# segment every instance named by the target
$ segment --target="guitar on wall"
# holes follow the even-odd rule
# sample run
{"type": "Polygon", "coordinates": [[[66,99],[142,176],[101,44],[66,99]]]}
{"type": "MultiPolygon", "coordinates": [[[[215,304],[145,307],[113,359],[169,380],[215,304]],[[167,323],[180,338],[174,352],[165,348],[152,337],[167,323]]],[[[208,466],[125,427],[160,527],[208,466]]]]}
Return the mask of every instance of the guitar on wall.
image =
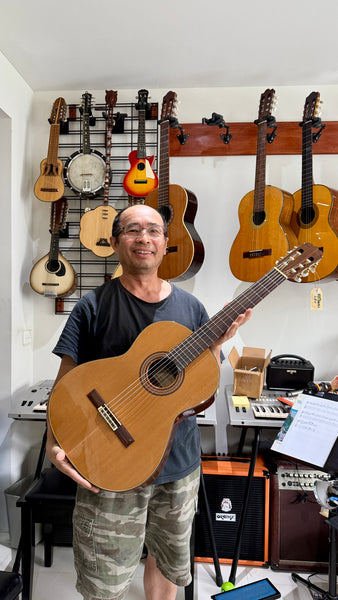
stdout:
{"type": "Polygon", "coordinates": [[[86,210],[80,220],[80,231],[79,236],[82,244],[96,255],[102,257],[107,257],[113,254],[114,251],[110,244],[110,239],[112,232],[112,225],[117,212],[113,207],[109,205],[109,190],[111,174],[110,166],[111,160],[112,136],[112,130],[114,125],[113,112],[114,107],[117,101],[117,91],[106,90],[105,101],[107,105],[107,120],[106,143],[105,177],[104,186],[104,199],[102,205],[97,207],[93,210],[89,209],[86,210]]]}
{"type": "Polygon", "coordinates": [[[90,120],[92,116],[92,95],[86,91],[82,96],[82,104],[80,110],[81,114],[82,132],[82,148],[71,155],[65,164],[64,173],[65,180],[68,186],[76,193],[86,196],[94,196],[102,190],[105,180],[105,161],[102,154],[90,146],[90,120]]]}
{"type": "Polygon", "coordinates": [[[51,204],[51,221],[50,225],[51,233],[50,251],[34,265],[30,275],[30,284],[33,290],[38,293],[47,297],[57,298],[62,298],[70,295],[76,290],[77,284],[77,276],[71,264],[67,261],[59,250],[59,242],[60,232],[65,228],[68,205],[67,200],[63,198],[51,204]]]}
{"type": "Polygon", "coordinates": [[[271,268],[279,257],[285,255],[287,251],[298,243],[297,238],[290,224],[293,207],[293,195],[273,186],[266,186],[266,140],[273,141],[275,133],[267,134],[267,128],[274,126],[275,119],[272,115],[275,99],[275,90],[267,88],[260,98],[258,118],[255,122],[258,126],[255,183],[255,189],[244,196],[241,201],[238,210],[240,229],[232,245],[229,258],[230,268],[233,274],[238,280],[251,282],[255,281],[271,268]]]}
{"type": "Polygon", "coordinates": [[[49,121],[51,125],[47,158],[42,160],[40,166],[40,175],[35,183],[34,190],[35,195],[40,201],[53,202],[58,200],[64,195],[64,184],[62,176],[63,172],[63,163],[58,157],[60,126],[61,121],[65,121],[67,112],[67,107],[64,98],[59,98],[55,99],[52,109],[49,121]]]}
{"type": "Polygon", "coordinates": [[[55,437],[74,467],[89,481],[100,488],[115,491],[122,491],[149,484],[157,476],[169,453],[176,427],[180,421],[205,409],[213,402],[213,397],[219,381],[219,367],[209,348],[241,313],[255,306],[286,279],[295,277],[298,281],[308,269],[314,269],[322,254],[320,250],[309,244],[304,244],[298,248],[291,251],[268,273],[223,308],[205,324],[194,332],[179,324],[167,321],[153,323],[143,330],[128,351],[121,356],[96,360],[78,366],[70,371],[58,382],[50,396],[48,407],[51,426],[55,437]]]}
{"type": "Polygon", "coordinates": [[[159,211],[167,222],[169,238],[167,253],[163,259],[158,271],[159,277],[169,280],[173,279],[184,280],[190,278],[198,272],[204,260],[204,246],[193,225],[197,209],[197,200],[195,195],[191,192],[178,185],[169,183],[169,133],[171,124],[175,125],[178,119],[172,118],[176,108],[177,95],[171,91],[163,97],[160,125],[160,150],[159,183],[158,187],[148,194],[144,203],[159,211]]]}
{"type": "Polygon", "coordinates": [[[323,185],[313,185],[312,142],[318,139],[318,134],[312,134],[312,127],[320,128],[321,122],[318,117],[319,111],[320,93],[312,92],[305,100],[302,124],[302,188],[294,193],[294,210],[291,221],[291,225],[300,243],[309,241],[323,250],[323,258],[316,273],[311,273],[302,281],[307,282],[315,281],[319,279],[337,277],[338,267],[338,192],[323,185]]]}
{"type": "Polygon", "coordinates": [[[126,192],[132,197],[143,198],[150,192],[158,186],[158,178],[152,167],[154,156],[146,157],[145,124],[146,111],[148,108],[148,91],[142,88],[138,93],[138,102],[134,105],[138,112],[138,142],[137,149],[129,153],[130,168],[123,180],[123,186],[126,192]]]}

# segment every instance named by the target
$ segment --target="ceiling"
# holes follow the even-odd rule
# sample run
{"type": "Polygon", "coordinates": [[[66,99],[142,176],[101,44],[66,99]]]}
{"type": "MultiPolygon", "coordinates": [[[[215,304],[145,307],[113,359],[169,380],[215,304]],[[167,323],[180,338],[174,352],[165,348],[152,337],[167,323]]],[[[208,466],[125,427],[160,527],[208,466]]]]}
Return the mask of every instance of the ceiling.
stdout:
{"type": "Polygon", "coordinates": [[[27,0],[1,0],[0,50],[34,91],[56,90],[103,89],[111,86],[116,89],[209,87],[281,85],[326,85],[338,83],[338,0],[280,0],[274,3],[263,0],[160,0],[147,1],[133,0],[27,0]]]}

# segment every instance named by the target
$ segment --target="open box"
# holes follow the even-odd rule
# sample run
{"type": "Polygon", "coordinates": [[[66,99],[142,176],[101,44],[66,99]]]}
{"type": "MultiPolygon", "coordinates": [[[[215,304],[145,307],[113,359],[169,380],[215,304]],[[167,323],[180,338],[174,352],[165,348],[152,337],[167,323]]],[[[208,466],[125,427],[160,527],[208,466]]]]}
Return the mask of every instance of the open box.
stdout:
{"type": "Polygon", "coordinates": [[[228,357],[234,373],[233,390],[233,395],[243,395],[254,398],[259,398],[263,389],[265,370],[270,360],[272,350],[265,357],[265,349],[250,347],[243,347],[242,355],[241,357],[235,347],[233,347],[228,357]]]}

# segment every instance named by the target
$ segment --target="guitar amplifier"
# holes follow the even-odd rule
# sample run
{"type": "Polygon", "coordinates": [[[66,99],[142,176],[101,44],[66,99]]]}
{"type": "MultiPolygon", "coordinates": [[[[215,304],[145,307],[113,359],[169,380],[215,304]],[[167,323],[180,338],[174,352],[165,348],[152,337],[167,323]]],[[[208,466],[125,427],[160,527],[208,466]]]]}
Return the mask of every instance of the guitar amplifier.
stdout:
{"type": "Polygon", "coordinates": [[[304,389],[309,381],[313,381],[314,373],[314,368],[311,362],[297,355],[287,354],[272,357],[267,367],[266,376],[267,389],[286,390],[297,390],[304,389]]]}

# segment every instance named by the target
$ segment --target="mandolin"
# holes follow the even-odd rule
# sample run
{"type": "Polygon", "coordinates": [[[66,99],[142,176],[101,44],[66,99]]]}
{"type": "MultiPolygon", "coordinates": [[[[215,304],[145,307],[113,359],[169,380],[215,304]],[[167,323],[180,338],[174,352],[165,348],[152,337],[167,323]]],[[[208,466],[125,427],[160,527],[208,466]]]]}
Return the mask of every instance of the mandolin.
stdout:
{"type": "Polygon", "coordinates": [[[315,268],[322,255],[321,251],[310,244],[304,244],[290,252],[269,272],[221,310],[193,333],[183,325],[166,321],[153,323],[143,330],[128,351],[121,356],[96,360],[77,366],[60,379],[50,396],[48,408],[50,422],[55,438],[75,468],[94,485],[107,490],[122,491],[146,485],[153,481],[163,466],[169,452],[177,425],[180,421],[205,409],[212,403],[219,379],[218,364],[209,348],[229,327],[234,320],[248,308],[252,308],[289,277],[299,279],[310,269],[315,268]]]}
{"type": "Polygon", "coordinates": [[[290,224],[293,208],[293,195],[274,186],[266,186],[266,140],[273,141],[275,133],[267,134],[268,127],[274,126],[275,120],[272,115],[275,99],[275,91],[267,88],[260,98],[258,118],[255,122],[257,126],[257,148],[255,182],[255,188],[244,196],[241,201],[238,210],[240,228],[231,247],[229,259],[231,272],[238,280],[251,282],[256,281],[272,267],[280,256],[284,256],[289,249],[298,244],[297,238],[290,224]]]}
{"type": "Polygon", "coordinates": [[[90,119],[92,116],[91,102],[92,104],[92,95],[86,91],[82,97],[82,104],[80,110],[81,114],[82,132],[82,148],[71,155],[65,164],[64,173],[66,184],[75,192],[82,195],[94,196],[102,190],[105,180],[105,161],[103,155],[90,147],[90,119]]]}
{"type": "Polygon", "coordinates": [[[59,140],[60,130],[60,122],[66,120],[67,107],[64,99],[60,97],[55,100],[52,109],[49,121],[50,123],[50,134],[47,158],[43,159],[40,165],[40,175],[35,183],[34,190],[35,195],[40,201],[53,202],[58,200],[63,196],[64,190],[64,183],[62,178],[63,170],[63,163],[58,157],[59,140]]]}
{"type": "Polygon", "coordinates": [[[66,199],[62,198],[51,205],[51,221],[50,225],[51,233],[50,251],[34,265],[30,275],[30,285],[34,291],[47,297],[65,297],[70,295],[76,290],[77,284],[77,276],[72,266],[63,256],[59,249],[59,242],[60,232],[65,228],[68,205],[66,199]]]}
{"type": "Polygon", "coordinates": [[[146,157],[145,124],[146,111],[148,107],[148,91],[142,88],[138,93],[138,102],[134,105],[138,112],[138,140],[137,149],[129,153],[130,168],[123,180],[123,186],[125,190],[130,196],[137,197],[146,197],[148,193],[157,187],[158,183],[158,178],[152,168],[154,156],[146,157]]]}
{"type": "Polygon", "coordinates": [[[113,207],[109,205],[109,190],[111,174],[110,168],[112,141],[112,131],[114,123],[113,114],[113,110],[117,100],[117,91],[106,90],[105,101],[107,105],[107,121],[106,144],[105,176],[104,187],[104,199],[102,205],[95,208],[86,210],[80,220],[80,231],[79,236],[82,244],[96,255],[102,257],[107,257],[115,253],[110,243],[110,238],[112,234],[112,225],[117,212],[113,207]]]}
{"type": "Polygon", "coordinates": [[[167,222],[169,239],[167,253],[159,267],[158,274],[161,278],[169,280],[175,279],[180,280],[185,280],[196,274],[202,265],[204,258],[204,246],[193,225],[197,209],[197,200],[195,195],[191,192],[178,185],[169,183],[169,132],[171,126],[178,126],[177,121],[173,116],[177,101],[177,95],[170,90],[163,98],[160,125],[160,152],[159,183],[158,187],[149,193],[145,199],[145,204],[159,211],[167,222]]]}
{"type": "Polygon", "coordinates": [[[319,134],[312,134],[312,127],[323,129],[319,115],[320,93],[312,92],[305,100],[303,119],[301,123],[302,129],[302,188],[294,193],[294,209],[291,221],[291,225],[300,243],[305,242],[310,242],[321,248],[323,252],[323,258],[316,272],[308,275],[303,281],[310,282],[320,279],[337,277],[338,269],[338,192],[323,185],[313,185],[312,142],[318,140],[319,134]]]}

